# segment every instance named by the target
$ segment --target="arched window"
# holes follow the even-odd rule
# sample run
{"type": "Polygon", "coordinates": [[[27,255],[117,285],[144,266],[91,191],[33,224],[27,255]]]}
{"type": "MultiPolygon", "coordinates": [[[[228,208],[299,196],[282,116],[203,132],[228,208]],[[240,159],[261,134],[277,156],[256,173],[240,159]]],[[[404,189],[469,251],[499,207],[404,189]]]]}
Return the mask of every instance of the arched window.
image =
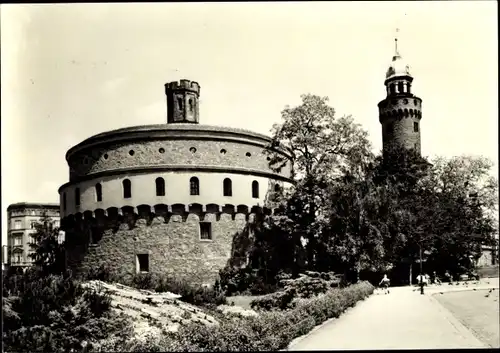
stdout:
{"type": "Polygon", "coordinates": [[[252,197],[255,198],[259,198],[259,183],[257,181],[253,181],[252,184],[252,197]]]}
{"type": "Polygon", "coordinates": [[[398,82],[398,89],[399,93],[404,93],[403,82],[398,82]]]}
{"type": "Polygon", "coordinates": [[[390,93],[393,94],[395,93],[395,84],[391,84],[390,87],[390,93]]]}
{"type": "Polygon", "coordinates": [[[179,97],[177,98],[178,104],[178,106],[181,111],[183,108],[183,102],[181,97],[179,97]]]}
{"type": "Polygon", "coordinates": [[[199,195],[199,181],[197,177],[192,177],[190,180],[190,195],[199,195]]]}
{"type": "Polygon", "coordinates": [[[189,108],[190,112],[193,112],[194,110],[194,104],[193,99],[190,98],[188,102],[189,104],[189,108]]]}
{"type": "Polygon", "coordinates": [[[75,188],[75,205],[78,206],[80,205],[80,190],[79,188],[75,188]]]}
{"type": "Polygon", "coordinates": [[[223,196],[232,196],[232,182],[229,178],[225,178],[223,182],[223,196]]]}
{"type": "Polygon", "coordinates": [[[131,183],[129,179],[126,179],[122,181],[123,187],[123,197],[126,198],[131,198],[131,183]]]}
{"type": "Polygon", "coordinates": [[[155,181],[156,185],[156,196],[165,196],[165,182],[163,178],[160,177],[155,179],[157,180],[155,181]]]}
{"type": "Polygon", "coordinates": [[[98,202],[102,201],[102,187],[100,183],[97,183],[95,186],[96,197],[97,201],[98,202]]]}
{"type": "Polygon", "coordinates": [[[67,206],[66,195],[65,191],[63,194],[63,210],[66,210],[67,206]]]}

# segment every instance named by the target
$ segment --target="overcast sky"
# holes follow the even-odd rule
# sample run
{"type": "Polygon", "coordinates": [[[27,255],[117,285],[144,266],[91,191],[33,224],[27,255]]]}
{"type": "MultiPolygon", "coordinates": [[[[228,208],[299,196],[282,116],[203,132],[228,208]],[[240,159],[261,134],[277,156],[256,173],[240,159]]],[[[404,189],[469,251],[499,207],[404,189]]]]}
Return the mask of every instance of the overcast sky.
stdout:
{"type": "MultiPolygon", "coordinates": [[[[69,175],[65,154],[70,147],[90,136],[104,131],[128,126],[166,122],[166,105],[163,84],[185,77],[201,84],[200,123],[250,129],[267,135],[273,123],[280,121],[280,113],[284,106],[300,104],[300,94],[310,93],[328,97],[339,115],[350,114],[368,130],[375,152],[381,149],[381,129],[378,119],[377,103],[385,97],[384,78],[393,54],[395,29],[399,27],[399,48],[414,77],[413,92],[424,100],[421,126],[422,154],[450,156],[468,154],[487,156],[495,161],[495,173],[498,174],[498,72],[497,1],[405,2],[385,2],[217,3],[1,5],[1,86],[2,220],[4,225],[7,205],[21,201],[59,202],[57,187],[68,181],[69,175]]],[[[2,226],[2,240],[6,229],[2,226]]]]}

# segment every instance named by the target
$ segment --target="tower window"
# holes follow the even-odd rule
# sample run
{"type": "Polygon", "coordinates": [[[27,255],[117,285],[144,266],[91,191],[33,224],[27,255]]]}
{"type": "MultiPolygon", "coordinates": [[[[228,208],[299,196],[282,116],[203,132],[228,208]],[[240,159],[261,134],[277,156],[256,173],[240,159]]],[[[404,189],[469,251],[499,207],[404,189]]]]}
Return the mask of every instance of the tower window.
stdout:
{"type": "Polygon", "coordinates": [[[398,89],[399,93],[403,93],[404,91],[404,89],[403,82],[399,82],[398,85],[398,89]]]}
{"type": "Polygon", "coordinates": [[[95,186],[96,197],[97,201],[98,202],[102,201],[102,187],[100,183],[97,183],[95,186]]]}
{"type": "Polygon", "coordinates": [[[193,99],[190,98],[188,102],[189,104],[189,111],[192,112],[194,111],[194,104],[193,99]]]}
{"type": "Polygon", "coordinates": [[[199,181],[197,177],[192,177],[190,180],[190,195],[199,195],[199,181]]]}
{"type": "Polygon", "coordinates": [[[278,193],[281,191],[281,188],[279,184],[275,184],[274,186],[274,190],[277,194],[278,193]]]}
{"type": "Polygon", "coordinates": [[[137,272],[149,272],[149,254],[137,254],[137,272]]]}
{"type": "Polygon", "coordinates": [[[414,132],[419,132],[419,124],[418,122],[414,122],[414,132]]]}
{"type": "Polygon", "coordinates": [[[259,198],[259,183],[257,181],[253,181],[252,184],[252,197],[255,198],[259,198]]]}
{"type": "Polygon", "coordinates": [[[181,97],[178,97],[177,100],[179,109],[182,110],[183,108],[183,102],[181,97]]]}
{"type": "Polygon", "coordinates": [[[80,206],[80,190],[79,188],[75,188],[75,204],[76,206],[80,206]]]}
{"type": "Polygon", "coordinates": [[[209,222],[201,222],[199,223],[200,227],[200,239],[205,240],[211,240],[212,238],[211,227],[211,223],[209,222]]]}
{"type": "Polygon", "coordinates": [[[223,180],[223,196],[232,196],[232,183],[231,179],[227,178],[223,180]]]}
{"type": "Polygon", "coordinates": [[[390,94],[394,94],[396,93],[395,90],[395,84],[391,84],[389,90],[390,90],[390,94]]]}
{"type": "Polygon", "coordinates": [[[123,197],[126,198],[131,198],[131,181],[128,179],[124,179],[122,183],[123,185],[123,197]]]}
{"type": "Polygon", "coordinates": [[[160,178],[157,178],[155,182],[156,186],[156,196],[165,196],[165,182],[163,178],[159,177],[160,178]]]}

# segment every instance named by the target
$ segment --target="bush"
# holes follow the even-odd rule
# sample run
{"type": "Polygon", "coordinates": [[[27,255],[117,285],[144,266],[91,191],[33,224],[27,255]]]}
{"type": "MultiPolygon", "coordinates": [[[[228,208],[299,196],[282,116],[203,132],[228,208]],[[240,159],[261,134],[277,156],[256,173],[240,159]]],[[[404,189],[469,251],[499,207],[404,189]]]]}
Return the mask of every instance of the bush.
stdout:
{"type": "Polygon", "coordinates": [[[246,293],[250,293],[254,295],[258,295],[271,293],[277,290],[276,280],[274,277],[266,276],[265,270],[259,270],[248,268],[234,268],[227,266],[219,272],[220,283],[226,295],[236,295],[246,293]]]}
{"type": "Polygon", "coordinates": [[[213,287],[204,287],[200,285],[192,284],[186,281],[159,275],[154,275],[147,273],[149,274],[138,274],[134,276],[130,284],[132,286],[138,289],[146,289],[153,290],[157,292],[171,292],[182,296],[180,300],[194,305],[203,306],[215,306],[225,304],[227,303],[225,296],[218,281],[216,281],[213,287]]]}
{"type": "Polygon", "coordinates": [[[373,293],[374,287],[365,281],[343,289],[331,289],[323,296],[301,300],[294,309],[283,311],[273,311],[263,312],[259,316],[242,318],[234,317],[221,321],[219,326],[208,326],[194,322],[180,328],[178,332],[159,337],[146,343],[138,344],[131,349],[127,346],[127,350],[142,351],[165,351],[169,350],[184,351],[274,351],[286,348],[293,339],[307,333],[315,326],[330,318],[337,317],[348,308],[373,293]]]}
{"type": "Polygon", "coordinates": [[[292,306],[292,302],[296,294],[296,288],[290,287],[283,291],[272,293],[256,299],[252,300],[250,304],[251,308],[255,310],[271,310],[276,309],[285,310],[292,306]]]}
{"type": "Polygon", "coordinates": [[[3,343],[6,351],[43,351],[62,352],[74,350],[79,352],[84,346],[89,350],[100,341],[109,336],[116,336],[118,341],[126,339],[126,334],[131,332],[131,323],[126,317],[117,315],[110,310],[111,301],[108,294],[84,287],[69,274],[38,277],[39,273],[35,270],[28,270],[26,274],[9,279],[4,285],[9,287],[10,296],[4,299],[4,332],[3,343]]]}

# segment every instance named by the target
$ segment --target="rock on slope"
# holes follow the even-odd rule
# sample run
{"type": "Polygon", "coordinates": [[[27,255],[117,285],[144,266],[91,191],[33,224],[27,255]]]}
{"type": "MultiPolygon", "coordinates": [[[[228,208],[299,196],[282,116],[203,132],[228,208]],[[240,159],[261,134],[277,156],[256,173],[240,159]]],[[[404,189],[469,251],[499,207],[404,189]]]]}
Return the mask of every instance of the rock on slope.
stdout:
{"type": "Polygon", "coordinates": [[[218,325],[218,322],[211,316],[205,313],[202,309],[179,300],[180,296],[171,292],[158,293],[146,290],[140,290],[116,283],[112,284],[96,280],[83,283],[84,286],[98,290],[100,289],[106,291],[110,294],[112,301],[111,305],[114,310],[125,314],[131,317],[133,321],[135,333],[137,338],[144,337],[149,334],[159,333],[164,329],[168,331],[177,331],[180,325],[183,325],[193,321],[197,321],[209,325],[218,325]]]}

